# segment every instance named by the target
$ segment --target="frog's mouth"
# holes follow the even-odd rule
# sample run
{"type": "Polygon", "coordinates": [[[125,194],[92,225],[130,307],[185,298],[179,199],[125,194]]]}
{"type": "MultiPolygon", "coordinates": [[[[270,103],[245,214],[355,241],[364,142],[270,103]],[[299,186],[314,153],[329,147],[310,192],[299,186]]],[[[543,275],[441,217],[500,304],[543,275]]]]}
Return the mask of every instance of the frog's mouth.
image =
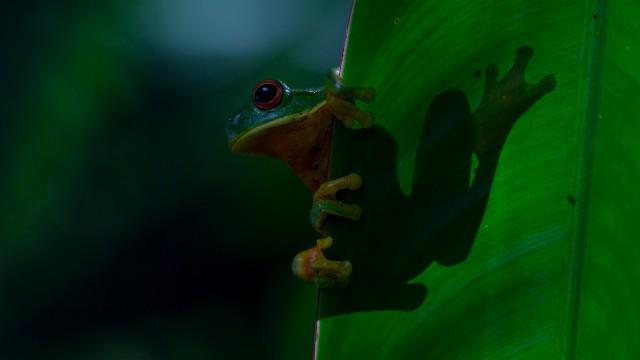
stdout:
{"type": "Polygon", "coordinates": [[[310,134],[306,126],[307,119],[317,110],[322,107],[323,102],[310,110],[286,116],[279,119],[268,122],[250,129],[234,139],[229,145],[232,151],[236,153],[261,153],[274,155],[278,155],[277,149],[291,146],[298,142],[305,141],[310,134]]]}
{"type": "Polygon", "coordinates": [[[230,143],[230,147],[233,152],[242,153],[252,152],[267,136],[267,135],[276,131],[276,129],[295,122],[304,117],[304,114],[295,114],[257,126],[248,130],[235,139],[230,143]]]}

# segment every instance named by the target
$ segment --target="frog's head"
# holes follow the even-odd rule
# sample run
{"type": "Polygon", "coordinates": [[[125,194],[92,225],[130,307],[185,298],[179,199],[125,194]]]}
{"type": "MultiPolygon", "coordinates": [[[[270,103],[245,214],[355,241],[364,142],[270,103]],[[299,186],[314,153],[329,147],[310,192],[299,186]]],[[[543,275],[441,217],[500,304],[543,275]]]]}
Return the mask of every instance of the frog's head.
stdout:
{"type": "Polygon", "coordinates": [[[280,135],[276,133],[284,126],[297,122],[304,118],[306,114],[315,109],[324,101],[324,93],[322,89],[292,90],[283,82],[276,80],[265,80],[258,83],[254,88],[251,101],[245,105],[243,109],[229,119],[227,126],[227,134],[230,147],[232,151],[242,153],[260,152],[259,148],[261,144],[268,140],[269,135],[280,135]]]}

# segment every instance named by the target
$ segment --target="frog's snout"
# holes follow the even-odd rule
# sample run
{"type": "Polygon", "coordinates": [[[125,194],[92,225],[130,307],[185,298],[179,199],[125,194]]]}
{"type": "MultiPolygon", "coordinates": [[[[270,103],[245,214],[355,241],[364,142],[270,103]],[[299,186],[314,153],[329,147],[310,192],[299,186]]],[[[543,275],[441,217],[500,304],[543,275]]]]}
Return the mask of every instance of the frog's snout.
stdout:
{"type": "Polygon", "coordinates": [[[239,113],[232,116],[228,119],[228,125],[235,124],[237,124],[239,120],[240,116],[240,114],[239,113]]]}
{"type": "Polygon", "coordinates": [[[230,147],[236,138],[238,131],[237,132],[238,125],[239,127],[241,115],[239,113],[237,114],[232,116],[228,119],[226,129],[227,138],[229,143],[230,147]]]}

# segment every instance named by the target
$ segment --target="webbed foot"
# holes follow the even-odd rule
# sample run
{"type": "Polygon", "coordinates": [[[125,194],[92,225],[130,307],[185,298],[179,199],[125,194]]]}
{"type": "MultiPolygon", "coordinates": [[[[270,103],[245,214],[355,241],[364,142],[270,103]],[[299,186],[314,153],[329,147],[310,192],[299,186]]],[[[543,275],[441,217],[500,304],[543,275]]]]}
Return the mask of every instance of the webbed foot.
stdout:
{"type": "Polygon", "coordinates": [[[336,192],[346,189],[351,190],[355,190],[359,189],[362,183],[362,178],[357,174],[353,173],[346,176],[325,182],[317,189],[314,195],[312,207],[310,213],[310,221],[312,226],[317,232],[322,233],[323,224],[329,214],[344,217],[356,221],[360,219],[362,211],[359,205],[345,204],[335,199],[336,192]]]}
{"type": "Polygon", "coordinates": [[[494,150],[499,150],[505,142],[508,135],[516,120],[541,98],[555,88],[556,80],[552,74],[544,77],[537,83],[532,85],[526,82],[525,77],[526,68],[533,55],[533,49],[528,46],[522,46],[517,51],[514,64],[502,80],[498,80],[498,67],[494,64],[488,66],[485,71],[485,85],[484,94],[478,108],[473,114],[476,131],[474,142],[474,150],[479,155],[494,150]]]}
{"type": "Polygon", "coordinates": [[[315,247],[301,252],[295,256],[292,262],[292,271],[295,275],[303,280],[310,282],[314,282],[318,288],[345,287],[348,285],[348,279],[352,271],[352,264],[348,261],[340,261],[330,260],[325,257],[322,250],[327,249],[332,245],[333,240],[330,236],[322,239],[317,240],[315,247]]]}
{"type": "Polygon", "coordinates": [[[336,70],[331,70],[329,73],[325,82],[325,89],[327,102],[334,116],[343,123],[346,128],[353,128],[356,122],[363,128],[370,128],[373,124],[373,113],[362,111],[355,105],[354,101],[358,100],[369,103],[375,100],[375,89],[368,87],[348,87],[344,85],[336,70]]]}

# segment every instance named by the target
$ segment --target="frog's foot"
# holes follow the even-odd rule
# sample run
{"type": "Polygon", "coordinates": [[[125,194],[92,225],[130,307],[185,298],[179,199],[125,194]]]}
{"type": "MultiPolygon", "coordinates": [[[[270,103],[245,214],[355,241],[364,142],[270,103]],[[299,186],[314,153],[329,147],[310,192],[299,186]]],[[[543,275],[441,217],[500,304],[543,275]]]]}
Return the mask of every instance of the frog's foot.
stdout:
{"type": "Polygon", "coordinates": [[[360,100],[367,103],[374,101],[375,97],[375,89],[368,87],[349,87],[344,85],[336,70],[331,70],[328,75],[325,84],[325,90],[328,104],[334,116],[343,123],[346,128],[352,128],[356,122],[360,123],[361,127],[366,128],[370,128],[373,124],[373,113],[362,111],[354,103],[355,100],[360,100]]]}
{"type": "Polygon", "coordinates": [[[514,64],[502,80],[498,80],[498,67],[494,64],[488,66],[485,71],[485,84],[484,95],[478,108],[473,114],[476,130],[476,137],[474,143],[474,149],[478,154],[482,154],[491,148],[501,147],[517,119],[546,94],[555,89],[556,81],[554,75],[547,75],[537,83],[532,85],[526,82],[525,77],[526,68],[533,55],[533,48],[526,46],[518,48],[514,64]]]}
{"type": "Polygon", "coordinates": [[[329,214],[344,217],[356,221],[360,219],[362,211],[359,205],[345,204],[335,199],[336,192],[346,189],[353,190],[359,189],[362,183],[362,178],[357,174],[353,173],[346,176],[323,183],[316,191],[314,195],[312,208],[310,212],[310,221],[313,228],[320,233],[322,233],[323,224],[329,214]]]}
{"type": "Polygon", "coordinates": [[[340,261],[330,260],[325,257],[322,250],[327,249],[332,245],[333,240],[330,236],[322,239],[317,240],[315,247],[301,252],[295,256],[292,262],[292,271],[298,277],[309,282],[314,282],[318,288],[345,287],[348,285],[348,279],[352,271],[352,264],[348,261],[340,261]]]}

